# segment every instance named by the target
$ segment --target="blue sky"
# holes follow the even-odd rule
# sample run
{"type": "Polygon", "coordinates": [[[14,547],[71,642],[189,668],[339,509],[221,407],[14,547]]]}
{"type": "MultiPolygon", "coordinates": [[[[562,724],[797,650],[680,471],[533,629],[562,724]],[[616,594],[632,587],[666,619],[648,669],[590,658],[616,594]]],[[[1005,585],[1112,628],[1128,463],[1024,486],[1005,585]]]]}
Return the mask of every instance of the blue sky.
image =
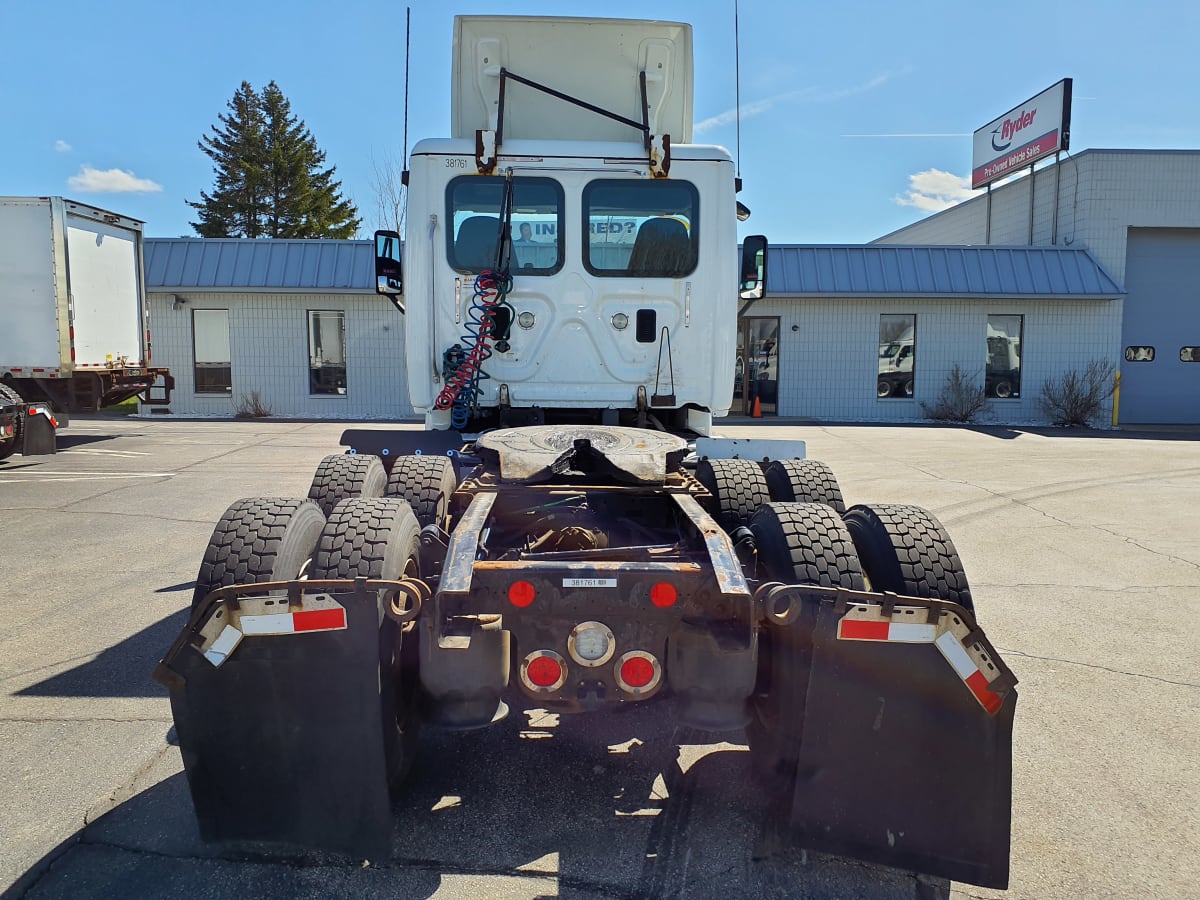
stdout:
{"type": "MultiPolygon", "coordinates": [[[[764,232],[776,243],[864,242],[968,195],[972,131],[1064,77],[1074,77],[1072,148],[1200,148],[1200,5],[1190,2],[965,2],[817,3],[741,0],[742,199],[755,213],[742,232],[764,232]]],[[[374,0],[174,3],[0,0],[0,122],[0,195],[63,195],[145,220],[149,236],[190,236],[193,211],[185,204],[213,185],[211,162],[196,146],[244,78],[259,88],[274,78],[308,125],[364,217],[364,232],[376,226],[373,165],[401,156],[405,5],[374,0]]],[[[448,135],[451,34],[453,14],[521,14],[647,17],[645,2],[462,2],[413,2],[409,140],[448,135]]],[[[659,1],[652,15],[694,25],[696,140],[735,148],[733,0],[659,1]]]]}

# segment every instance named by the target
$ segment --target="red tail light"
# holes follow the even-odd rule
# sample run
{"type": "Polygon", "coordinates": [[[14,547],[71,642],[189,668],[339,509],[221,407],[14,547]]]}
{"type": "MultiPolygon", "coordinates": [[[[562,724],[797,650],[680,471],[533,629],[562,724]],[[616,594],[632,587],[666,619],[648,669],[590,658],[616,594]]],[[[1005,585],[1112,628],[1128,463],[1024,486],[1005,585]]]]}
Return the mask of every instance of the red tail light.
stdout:
{"type": "Polygon", "coordinates": [[[616,665],[616,679],[619,687],[626,692],[637,695],[649,693],[657,687],[661,679],[661,665],[653,655],[644,651],[630,651],[621,656],[616,665]]]}
{"type": "Polygon", "coordinates": [[[650,599],[654,606],[661,608],[667,608],[673,606],[677,600],[677,593],[676,589],[672,584],[665,582],[661,582],[653,585],[650,592],[650,599]]]}
{"type": "Polygon", "coordinates": [[[521,678],[527,687],[539,693],[546,693],[557,691],[566,682],[567,670],[565,659],[553,651],[541,650],[532,652],[524,659],[521,669],[521,678]]]}
{"type": "Polygon", "coordinates": [[[508,596],[511,603],[518,608],[525,608],[532,604],[536,593],[534,587],[530,582],[524,581],[517,581],[512,584],[508,591],[508,596]]]}

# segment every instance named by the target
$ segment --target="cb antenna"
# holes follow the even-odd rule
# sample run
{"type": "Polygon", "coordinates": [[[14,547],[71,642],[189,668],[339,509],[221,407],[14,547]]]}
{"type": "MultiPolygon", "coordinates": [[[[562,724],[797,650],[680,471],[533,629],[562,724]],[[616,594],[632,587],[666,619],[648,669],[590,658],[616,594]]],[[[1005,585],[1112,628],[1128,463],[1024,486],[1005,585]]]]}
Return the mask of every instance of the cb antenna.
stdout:
{"type": "Polygon", "coordinates": [[[408,135],[409,86],[410,52],[411,20],[411,7],[406,7],[406,29],[405,62],[404,109],[403,134],[402,161],[403,180],[406,185],[408,167],[407,163],[408,135]]]}
{"type": "Polygon", "coordinates": [[[740,162],[740,46],[739,31],[738,0],[734,0],[735,38],[735,121],[736,147],[735,151],[736,161],[736,177],[739,184],[741,179],[740,162]]]}

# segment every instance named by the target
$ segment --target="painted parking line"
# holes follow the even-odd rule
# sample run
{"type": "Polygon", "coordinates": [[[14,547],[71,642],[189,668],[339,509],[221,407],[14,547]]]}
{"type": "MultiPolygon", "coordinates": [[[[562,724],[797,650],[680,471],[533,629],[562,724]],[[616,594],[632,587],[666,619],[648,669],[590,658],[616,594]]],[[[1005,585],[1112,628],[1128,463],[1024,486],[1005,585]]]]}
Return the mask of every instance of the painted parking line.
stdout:
{"type": "Polygon", "coordinates": [[[66,482],[96,480],[162,478],[174,477],[178,473],[170,472],[148,473],[81,472],[37,472],[21,471],[21,478],[8,478],[0,471],[0,484],[5,484],[29,482],[66,482]]]}
{"type": "Polygon", "coordinates": [[[75,453],[105,455],[125,458],[134,457],[141,457],[151,455],[147,452],[127,450],[120,450],[93,448],[74,447],[66,448],[59,452],[75,454],[75,453]]]}

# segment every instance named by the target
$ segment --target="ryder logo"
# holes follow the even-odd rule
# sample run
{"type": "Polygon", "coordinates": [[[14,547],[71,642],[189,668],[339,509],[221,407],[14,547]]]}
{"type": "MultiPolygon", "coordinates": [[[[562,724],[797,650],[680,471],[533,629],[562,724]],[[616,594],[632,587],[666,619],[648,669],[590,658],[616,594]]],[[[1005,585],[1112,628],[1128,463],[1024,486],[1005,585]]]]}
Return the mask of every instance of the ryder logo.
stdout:
{"type": "Polygon", "coordinates": [[[1017,133],[1023,130],[1031,125],[1037,112],[1036,106],[1033,110],[1023,112],[1017,119],[1007,119],[992,132],[991,147],[998,152],[1003,152],[1011,146],[1017,133]]]}

